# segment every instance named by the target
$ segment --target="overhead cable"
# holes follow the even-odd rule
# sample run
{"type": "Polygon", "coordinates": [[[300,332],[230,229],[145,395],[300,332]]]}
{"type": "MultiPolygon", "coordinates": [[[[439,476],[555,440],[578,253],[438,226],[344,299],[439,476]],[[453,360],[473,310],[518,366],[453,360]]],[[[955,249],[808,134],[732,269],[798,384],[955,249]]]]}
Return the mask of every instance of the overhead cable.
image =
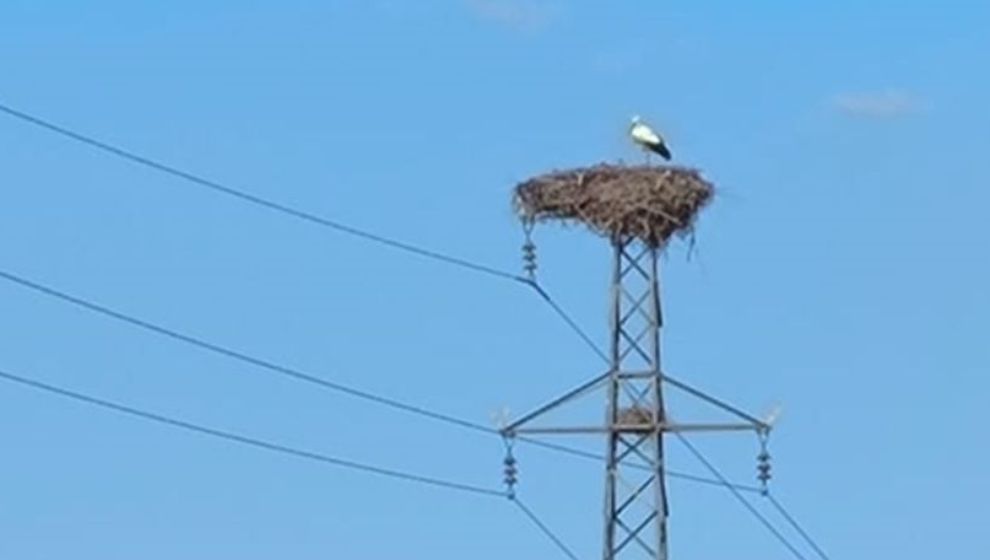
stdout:
{"type": "Polygon", "coordinates": [[[58,396],[145,420],[269,451],[339,467],[406,481],[480,495],[504,497],[506,492],[473,485],[450,481],[377,466],[292,447],[182,420],[85,394],[15,374],[4,370],[0,370],[0,379],[58,396]]]}

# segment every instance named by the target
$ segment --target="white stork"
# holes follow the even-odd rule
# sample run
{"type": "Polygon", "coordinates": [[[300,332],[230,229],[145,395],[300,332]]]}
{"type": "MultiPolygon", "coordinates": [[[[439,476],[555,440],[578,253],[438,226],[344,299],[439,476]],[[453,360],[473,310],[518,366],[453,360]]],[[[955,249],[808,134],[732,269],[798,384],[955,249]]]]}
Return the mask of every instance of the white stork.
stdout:
{"type": "Polygon", "coordinates": [[[647,161],[649,161],[649,152],[653,152],[659,154],[664,160],[671,160],[671,154],[662,137],[648,125],[642,122],[639,116],[633,117],[629,133],[633,141],[644,149],[647,154],[647,161]]]}

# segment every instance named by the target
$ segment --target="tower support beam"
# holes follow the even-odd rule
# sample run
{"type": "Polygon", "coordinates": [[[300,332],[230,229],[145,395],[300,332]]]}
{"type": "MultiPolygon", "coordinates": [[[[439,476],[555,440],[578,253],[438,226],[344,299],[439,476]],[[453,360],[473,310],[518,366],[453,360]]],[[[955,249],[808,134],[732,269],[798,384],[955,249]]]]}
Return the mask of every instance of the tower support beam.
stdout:
{"type": "Polygon", "coordinates": [[[664,428],[667,423],[663,399],[660,335],[662,320],[657,249],[629,239],[615,238],[613,242],[613,264],[611,288],[610,363],[606,422],[605,527],[603,559],[608,560],[643,558],[668,560],[667,519],[669,515],[664,462],[664,428]],[[643,460],[651,469],[642,469],[643,460]]]}
{"type": "Polygon", "coordinates": [[[663,324],[660,292],[659,249],[634,238],[612,238],[613,259],[610,292],[609,367],[607,371],[504,427],[501,432],[509,439],[518,435],[557,435],[598,434],[606,437],[604,500],[603,560],[668,560],[668,526],[669,509],[666,483],[665,434],[672,433],[753,431],[765,438],[770,429],[770,424],[681,381],[665,376],[661,364],[661,331],[663,324]],[[535,421],[556,409],[589,393],[604,389],[607,393],[606,421],[599,425],[557,426],[536,426],[535,421]],[[664,385],[669,385],[736,417],[736,422],[702,423],[675,423],[667,413],[664,398],[664,385]]]}

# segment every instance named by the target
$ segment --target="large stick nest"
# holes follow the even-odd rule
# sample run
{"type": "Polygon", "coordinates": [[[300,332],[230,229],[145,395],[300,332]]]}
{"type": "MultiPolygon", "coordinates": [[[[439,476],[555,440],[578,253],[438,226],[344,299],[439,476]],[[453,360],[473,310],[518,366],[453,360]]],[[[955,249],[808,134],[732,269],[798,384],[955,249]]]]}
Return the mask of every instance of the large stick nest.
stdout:
{"type": "Polygon", "coordinates": [[[675,235],[691,235],[698,212],[712,199],[714,186],[701,177],[700,172],[694,169],[672,166],[627,166],[602,163],[591,167],[551,172],[526,181],[516,186],[514,204],[522,219],[528,222],[557,221],[582,223],[595,232],[612,239],[636,238],[653,247],[663,246],[675,235]]]}

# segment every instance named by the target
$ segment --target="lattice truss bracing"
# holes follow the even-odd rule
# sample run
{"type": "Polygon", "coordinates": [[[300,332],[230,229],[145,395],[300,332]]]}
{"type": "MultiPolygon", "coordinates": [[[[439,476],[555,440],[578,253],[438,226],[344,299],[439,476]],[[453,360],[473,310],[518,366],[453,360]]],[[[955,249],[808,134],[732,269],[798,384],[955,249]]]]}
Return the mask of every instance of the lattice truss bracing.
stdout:
{"type": "MultiPolygon", "coordinates": [[[[669,513],[665,476],[664,435],[676,432],[743,430],[765,434],[769,427],[767,423],[664,373],[661,364],[660,334],[662,323],[659,272],[660,249],[635,239],[613,238],[609,369],[605,373],[511,423],[502,430],[507,439],[522,434],[600,434],[606,437],[604,509],[604,560],[668,560],[667,520],[669,513]],[[593,391],[606,390],[608,404],[604,423],[597,425],[536,427],[533,422],[553,410],[593,391]],[[672,386],[735,416],[743,421],[716,423],[681,423],[673,421],[665,408],[663,391],[666,386],[672,386]]],[[[514,462],[511,481],[515,481],[514,462]]]]}
{"type": "Polygon", "coordinates": [[[614,260],[611,311],[611,368],[608,381],[607,437],[608,441],[605,488],[605,515],[604,558],[608,560],[623,558],[645,558],[667,559],[667,522],[668,510],[664,472],[663,426],[665,421],[660,364],[660,330],[662,323],[656,249],[631,241],[614,243],[614,260]]]}

